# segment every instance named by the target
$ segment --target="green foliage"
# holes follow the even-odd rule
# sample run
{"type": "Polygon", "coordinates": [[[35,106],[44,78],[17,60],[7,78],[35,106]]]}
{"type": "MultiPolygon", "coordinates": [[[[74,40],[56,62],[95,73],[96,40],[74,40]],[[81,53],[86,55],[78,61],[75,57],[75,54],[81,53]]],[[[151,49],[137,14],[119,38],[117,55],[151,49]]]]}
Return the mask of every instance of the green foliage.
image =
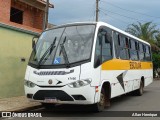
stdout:
{"type": "Polygon", "coordinates": [[[153,53],[152,57],[153,61],[153,66],[156,71],[159,67],[160,69],[160,54],[153,53]]]}
{"type": "Polygon", "coordinates": [[[156,33],[157,34],[160,32],[156,29],[156,25],[154,24],[151,23],[153,22],[148,22],[143,24],[139,22],[137,23],[139,24],[133,24],[129,25],[127,29],[126,28],[126,32],[127,32],[139,38],[151,43],[155,43],[154,39],[155,40],[156,33]]]}
{"type": "Polygon", "coordinates": [[[139,24],[133,24],[129,25],[127,29],[126,28],[126,32],[127,32],[137,37],[150,43],[152,48],[152,52],[155,53],[159,53],[160,51],[160,31],[158,30],[156,25],[151,22],[148,22],[143,24],[139,22],[137,23],[139,24]]]}
{"type": "Polygon", "coordinates": [[[156,38],[155,36],[157,42],[157,46],[160,47],[160,31],[157,36],[156,34],[156,38]]]}

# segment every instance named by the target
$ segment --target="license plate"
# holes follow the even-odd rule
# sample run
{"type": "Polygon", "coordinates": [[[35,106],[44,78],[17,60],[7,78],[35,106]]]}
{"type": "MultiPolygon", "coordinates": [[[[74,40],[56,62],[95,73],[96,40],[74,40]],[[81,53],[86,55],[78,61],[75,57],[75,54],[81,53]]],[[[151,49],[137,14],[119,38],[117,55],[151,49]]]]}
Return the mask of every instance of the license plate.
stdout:
{"type": "Polygon", "coordinates": [[[44,102],[47,103],[53,103],[57,102],[57,99],[55,98],[45,98],[44,102]]]}

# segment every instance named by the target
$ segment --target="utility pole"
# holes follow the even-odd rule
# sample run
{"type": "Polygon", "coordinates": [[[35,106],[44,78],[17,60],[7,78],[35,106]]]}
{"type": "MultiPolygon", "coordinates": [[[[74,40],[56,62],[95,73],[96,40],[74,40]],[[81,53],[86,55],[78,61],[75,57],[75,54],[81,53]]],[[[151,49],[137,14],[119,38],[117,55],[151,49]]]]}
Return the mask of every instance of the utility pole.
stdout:
{"type": "Polygon", "coordinates": [[[44,26],[43,24],[43,30],[45,30],[47,28],[48,24],[48,20],[49,8],[49,0],[46,0],[45,15],[44,16],[44,24],[43,22],[44,26]]]}
{"type": "Polygon", "coordinates": [[[98,22],[99,12],[99,1],[101,0],[96,0],[96,22],[98,22]]]}

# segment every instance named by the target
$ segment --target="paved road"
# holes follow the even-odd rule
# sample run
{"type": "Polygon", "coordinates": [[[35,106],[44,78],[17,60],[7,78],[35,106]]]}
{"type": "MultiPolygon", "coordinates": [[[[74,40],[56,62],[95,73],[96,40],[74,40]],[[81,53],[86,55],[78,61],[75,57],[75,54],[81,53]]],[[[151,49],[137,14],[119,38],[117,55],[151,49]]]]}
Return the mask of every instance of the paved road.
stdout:
{"type": "MultiPolygon", "coordinates": [[[[160,111],[160,80],[156,81],[155,81],[150,85],[145,88],[143,96],[124,95],[113,99],[111,101],[111,107],[110,107],[104,110],[107,111],[138,111],[160,111]]],[[[74,111],[83,110],[83,107],[85,111],[86,109],[86,107],[81,106],[73,106],[67,105],[65,106],[63,105],[56,107],[56,111],[60,110],[65,111],[69,111],[67,110],[74,111]],[[80,107],[80,110],[79,108],[80,107]]],[[[45,109],[41,109],[40,111],[46,111],[45,109]]]]}
{"type": "MultiPolygon", "coordinates": [[[[107,108],[104,112],[99,113],[83,112],[88,110],[87,109],[86,106],[61,105],[56,107],[56,109],[52,111],[47,111],[46,109],[42,108],[35,110],[27,111],[30,112],[43,112],[41,113],[45,116],[51,117],[55,117],[58,116],[60,120],[64,120],[69,119],[65,117],[71,117],[74,119],[76,117],[86,116],[82,119],[108,119],[106,118],[102,118],[108,114],[114,114],[118,116],[121,116],[119,113],[114,111],[153,111],[151,112],[153,113],[157,113],[160,115],[160,84],[160,80],[156,80],[158,81],[155,81],[150,85],[146,87],[143,96],[139,96],[125,95],[115,98],[111,100],[111,107],[107,108]],[[153,112],[154,111],[159,111],[159,112],[153,112]],[[96,117],[99,116],[100,118],[96,117]],[[61,117],[63,118],[60,118],[61,117]]],[[[45,120],[50,120],[53,118],[48,118],[45,120]]],[[[146,118],[141,118],[141,120],[146,120],[146,118]]],[[[119,120],[124,119],[125,118],[118,118],[119,120]]],[[[160,120],[160,117],[159,118],[155,118],[159,120],[160,120]]],[[[117,118],[115,118],[113,118],[112,116],[112,120],[117,118]]],[[[126,113],[122,113],[122,114],[127,114],[127,112],[126,113]]],[[[135,117],[134,120],[136,120],[135,117]]],[[[150,120],[150,118],[147,119],[150,120]]],[[[79,119],[81,119],[80,117],[79,119]]],[[[123,115],[122,116],[123,117],[123,115]]]]}

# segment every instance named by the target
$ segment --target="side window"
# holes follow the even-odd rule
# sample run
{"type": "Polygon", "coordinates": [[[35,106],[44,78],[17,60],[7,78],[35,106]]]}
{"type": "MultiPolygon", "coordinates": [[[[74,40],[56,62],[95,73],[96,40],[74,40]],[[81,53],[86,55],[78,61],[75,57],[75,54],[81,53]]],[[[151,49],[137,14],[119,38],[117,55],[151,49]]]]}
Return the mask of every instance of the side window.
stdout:
{"type": "Polygon", "coordinates": [[[135,46],[137,58],[138,61],[139,59],[139,45],[138,41],[135,41],[135,46]]]}
{"type": "Polygon", "coordinates": [[[131,60],[138,60],[138,52],[137,47],[138,49],[137,42],[134,40],[130,40],[130,54],[131,60]]]}
{"type": "Polygon", "coordinates": [[[108,60],[112,59],[112,34],[111,30],[107,29],[106,28],[104,33],[103,34],[105,35],[102,35],[102,62],[104,62],[108,60]]]}
{"type": "Polygon", "coordinates": [[[128,38],[127,38],[123,35],[119,34],[115,32],[114,31],[113,37],[114,35],[115,47],[116,58],[126,59],[124,60],[129,59],[129,42],[128,38]]]}
{"type": "Polygon", "coordinates": [[[120,38],[121,38],[120,41],[121,45],[120,43],[120,58],[122,59],[126,59],[126,52],[124,48],[125,48],[125,37],[121,35],[120,38]]]}
{"type": "Polygon", "coordinates": [[[126,59],[130,59],[130,53],[129,44],[129,40],[126,36],[125,41],[125,47],[126,55],[126,59]]]}
{"type": "Polygon", "coordinates": [[[143,44],[141,43],[139,43],[139,59],[140,61],[144,61],[144,56],[145,58],[144,53],[143,44]]]}
{"type": "Polygon", "coordinates": [[[145,46],[146,50],[145,57],[146,61],[151,61],[151,57],[150,50],[149,46],[145,46]]]}
{"type": "Polygon", "coordinates": [[[100,28],[98,33],[97,38],[95,52],[95,63],[94,67],[96,68],[97,67],[103,62],[104,62],[113,58],[112,55],[112,31],[110,29],[106,28],[100,28]]]}
{"type": "Polygon", "coordinates": [[[144,44],[143,45],[144,58],[144,61],[146,61],[146,48],[144,44]]]}
{"type": "Polygon", "coordinates": [[[120,37],[118,33],[116,32],[114,32],[113,35],[114,42],[115,46],[115,50],[116,58],[119,58],[120,56],[120,51],[119,53],[120,49],[120,37]]]}
{"type": "Polygon", "coordinates": [[[122,45],[121,43],[120,57],[121,59],[128,60],[130,58],[129,55],[129,41],[127,37],[126,39],[126,37],[122,35],[121,40],[122,45]]]}

